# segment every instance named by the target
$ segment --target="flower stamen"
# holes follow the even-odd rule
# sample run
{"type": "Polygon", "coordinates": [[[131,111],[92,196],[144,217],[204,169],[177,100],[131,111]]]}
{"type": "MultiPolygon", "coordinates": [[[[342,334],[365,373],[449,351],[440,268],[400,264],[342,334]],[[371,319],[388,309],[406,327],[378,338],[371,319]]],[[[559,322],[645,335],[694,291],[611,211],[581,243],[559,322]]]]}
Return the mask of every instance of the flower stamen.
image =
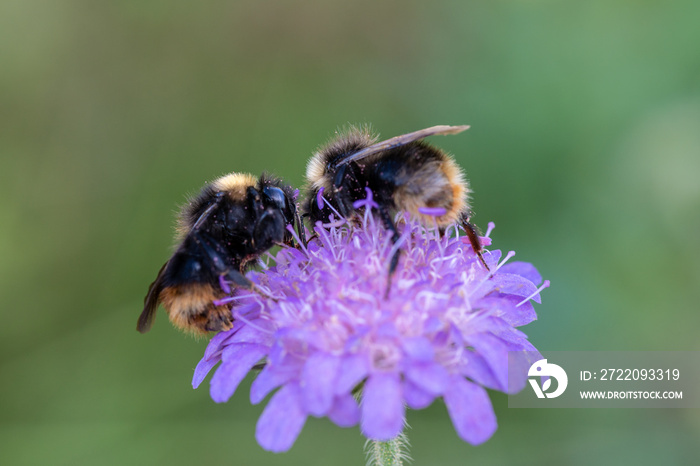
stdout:
{"type": "Polygon", "coordinates": [[[214,305],[219,306],[225,305],[243,299],[256,297],[258,295],[254,294],[250,294],[248,295],[243,295],[229,296],[218,300],[214,300],[213,303],[214,305]]]}
{"type": "Polygon", "coordinates": [[[318,209],[323,209],[324,207],[324,202],[323,193],[326,187],[322,187],[318,190],[317,194],[316,199],[318,209]]]}
{"type": "Polygon", "coordinates": [[[545,280],[541,286],[534,292],[529,296],[517,304],[516,307],[520,306],[531,299],[535,296],[539,294],[542,290],[549,287],[550,286],[550,282],[549,280],[545,280]]]}
{"type": "MultiPolygon", "coordinates": [[[[294,228],[290,223],[286,227],[287,231],[289,231],[296,243],[300,247],[304,254],[308,256],[308,251],[305,244],[301,241],[294,228]]],[[[302,227],[303,229],[303,224],[302,227]]]]}
{"type": "Polygon", "coordinates": [[[489,222],[487,226],[487,230],[484,236],[489,238],[491,233],[495,227],[495,223],[493,222],[489,222]]]}
{"type": "Polygon", "coordinates": [[[221,288],[224,293],[229,294],[231,293],[231,289],[229,285],[225,279],[223,275],[219,275],[219,284],[221,288]]]}

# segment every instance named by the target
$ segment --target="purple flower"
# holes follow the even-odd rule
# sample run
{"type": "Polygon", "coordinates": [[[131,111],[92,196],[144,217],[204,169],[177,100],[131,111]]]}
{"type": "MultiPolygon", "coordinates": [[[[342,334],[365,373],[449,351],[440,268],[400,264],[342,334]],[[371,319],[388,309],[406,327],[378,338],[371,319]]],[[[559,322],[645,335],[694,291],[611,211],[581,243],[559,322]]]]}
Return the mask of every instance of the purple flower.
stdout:
{"type": "MultiPolygon", "coordinates": [[[[402,254],[389,297],[385,299],[386,276],[393,247],[388,232],[367,212],[361,224],[315,228],[316,238],[305,247],[281,249],[274,258],[273,267],[247,274],[270,298],[239,290],[223,301],[233,302],[234,329],[215,335],[194,372],[193,385],[196,389],[216,363],[222,362],[211,379],[211,395],[215,402],[227,402],[250,369],[265,364],[251,386],[250,401],[257,404],[274,391],[257,424],[256,437],[262,448],[280,453],[292,447],[308,416],[326,417],[343,428],[360,424],[362,434],[371,439],[384,441],[394,438],[402,431],[406,408],[422,409],[441,396],[458,435],[468,443],[479,444],[489,439],[498,426],[486,388],[512,393],[523,388],[526,379],[508,380],[508,352],[537,352],[523,333],[515,329],[537,318],[530,299],[539,303],[542,279],[532,264],[507,261],[514,253],[502,257],[501,251],[487,251],[483,256],[491,271],[485,270],[466,239],[453,227],[443,236],[404,217],[399,244],[402,254]],[[352,395],[361,387],[361,404],[352,395]]],[[[490,246],[491,223],[482,243],[490,246]]],[[[365,205],[372,207],[371,196],[365,205]]]]}

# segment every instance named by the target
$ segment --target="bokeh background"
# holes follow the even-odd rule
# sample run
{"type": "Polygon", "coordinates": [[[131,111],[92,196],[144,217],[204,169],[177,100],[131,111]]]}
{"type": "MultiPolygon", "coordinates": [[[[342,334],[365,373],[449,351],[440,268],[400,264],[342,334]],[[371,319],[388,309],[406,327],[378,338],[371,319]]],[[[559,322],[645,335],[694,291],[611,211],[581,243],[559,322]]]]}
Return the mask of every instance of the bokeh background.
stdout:
{"type": "MultiPolygon", "coordinates": [[[[552,283],[538,308],[539,320],[524,329],[540,350],[698,350],[700,316],[700,2],[639,0],[353,1],[196,2],[177,0],[166,1],[4,0],[0,12],[0,464],[119,465],[130,464],[363,465],[363,440],[358,429],[340,429],[326,420],[311,419],[290,453],[276,455],[263,451],[254,440],[255,423],[263,406],[249,406],[246,382],[228,404],[213,404],[205,387],[193,392],[189,381],[207,343],[175,332],[161,312],[151,333],[140,336],[134,329],[146,289],[170,251],[174,211],[205,182],[229,171],[273,171],[300,185],[310,153],[346,123],[370,123],[386,137],[437,124],[471,124],[468,133],[434,140],[457,156],[472,183],[477,225],[496,222],[495,247],[518,251],[517,259],[533,262],[552,283]]],[[[508,410],[506,396],[493,393],[500,429],[485,445],[473,447],[457,439],[442,402],[408,416],[415,465],[699,464],[699,410],[508,410]]]]}

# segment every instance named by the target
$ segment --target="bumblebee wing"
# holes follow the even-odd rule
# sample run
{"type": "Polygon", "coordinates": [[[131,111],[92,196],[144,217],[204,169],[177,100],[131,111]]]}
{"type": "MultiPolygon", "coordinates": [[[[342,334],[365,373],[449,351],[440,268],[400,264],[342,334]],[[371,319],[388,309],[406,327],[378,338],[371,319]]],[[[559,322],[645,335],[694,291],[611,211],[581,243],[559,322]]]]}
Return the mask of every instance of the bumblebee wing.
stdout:
{"type": "Polygon", "coordinates": [[[154,282],[150,285],[146,296],[144,300],[144,308],[138,320],[137,329],[140,333],[145,333],[149,331],[155,318],[156,312],[159,302],[159,297],[162,287],[164,272],[169,262],[168,260],[161,268],[154,282]]]}
{"type": "Polygon", "coordinates": [[[456,126],[438,125],[395,137],[372,145],[350,155],[340,161],[339,164],[345,164],[363,159],[371,155],[410,143],[424,138],[429,136],[438,135],[444,135],[457,134],[468,129],[470,126],[466,125],[456,126]]]}

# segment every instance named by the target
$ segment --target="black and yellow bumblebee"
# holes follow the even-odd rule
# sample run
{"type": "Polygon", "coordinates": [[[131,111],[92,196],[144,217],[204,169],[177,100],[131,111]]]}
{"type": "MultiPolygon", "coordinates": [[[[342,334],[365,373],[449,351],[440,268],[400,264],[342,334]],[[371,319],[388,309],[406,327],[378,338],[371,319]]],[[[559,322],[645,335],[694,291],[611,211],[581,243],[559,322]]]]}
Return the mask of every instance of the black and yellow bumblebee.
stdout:
{"type": "MultiPolygon", "coordinates": [[[[150,285],[137,326],[138,331],[145,333],[151,328],[159,303],[164,306],[173,324],[180,329],[198,334],[232,329],[233,319],[229,306],[215,303],[227,295],[226,283],[264,293],[244,275],[247,268],[263,253],[276,245],[294,245],[294,238],[288,227],[297,229],[299,240],[306,242],[304,230],[296,204],[298,191],[278,178],[264,174],[259,178],[244,173],[232,173],[207,184],[198,195],[183,206],[178,219],[177,247],[173,255],[161,268],[154,282],[150,285]]],[[[474,251],[486,269],[476,229],[470,222],[469,187],[462,171],[451,156],[422,140],[429,136],[461,133],[469,126],[435,126],[379,142],[367,128],[353,127],[315,153],[307,165],[307,193],[302,205],[303,215],[313,223],[328,222],[334,213],[352,221],[358,213],[354,203],[367,197],[366,188],[370,189],[378,206],[376,212],[396,243],[400,237],[392,215],[397,211],[408,212],[430,226],[436,224],[441,231],[456,222],[463,227],[474,251]]],[[[387,281],[387,293],[399,261],[400,248],[391,256],[387,281]]]]}
{"type": "MultiPolygon", "coordinates": [[[[458,223],[463,227],[474,251],[483,265],[488,268],[482,256],[482,248],[475,227],[470,223],[469,186],[461,169],[450,155],[422,140],[428,136],[456,134],[466,130],[469,126],[442,126],[431,127],[378,142],[376,137],[365,127],[351,127],[314,154],[307,165],[307,194],[301,206],[305,216],[314,224],[319,221],[328,222],[334,213],[350,220],[358,213],[354,203],[367,197],[366,187],[370,189],[378,206],[376,212],[386,228],[392,232],[392,240],[395,244],[400,238],[393,216],[396,211],[405,211],[416,217],[428,226],[436,224],[442,233],[451,224],[458,223]]],[[[387,294],[390,288],[391,280],[399,261],[400,249],[397,249],[390,260],[387,282],[387,294]]]]}
{"type": "Polygon", "coordinates": [[[137,330],[144,334],[152,326],[159,303],[163,304],[172,323],[180,329],[198,334],[232,329],[233,321],[231,309],[226,305],[217,305],[214,301],[225,297],[228,283],[261,292],[244,274],[247,267],[266,251],[275,245],[293,245],[294,239],[287,226],[299,228],[299,236],[304,234],[295,201],[298,192],[278,178],[264,174],[259,178],[244,173],[231,173],[204,186],[200,193],[183,206],[179,215],[177,237],[179,244],[171,258],[163,265],[145,297],[143,310],[138,320],[137,330]]]}

